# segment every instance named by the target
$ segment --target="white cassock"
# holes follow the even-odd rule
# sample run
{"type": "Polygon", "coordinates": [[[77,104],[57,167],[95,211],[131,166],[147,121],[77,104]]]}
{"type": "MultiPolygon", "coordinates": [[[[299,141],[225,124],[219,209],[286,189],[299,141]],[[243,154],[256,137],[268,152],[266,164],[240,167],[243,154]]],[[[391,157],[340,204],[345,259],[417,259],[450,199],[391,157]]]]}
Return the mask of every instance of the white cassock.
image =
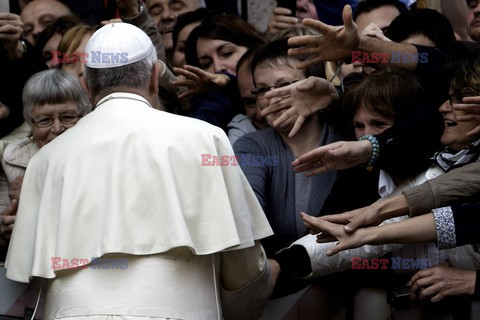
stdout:
{"type": "MultiPolygon", "coordinates": [[[[73,127],[42,148],[29,163],[24,180],[17,216],[6,261],[7,278],[26,283],[33,277],[50,278],[45,319],[91,315],[116,315],[187,319],[214,319],[226,314],[236,318],[236,311],[225,310],[229,295],[235,293],[268,276],[269,269],[258,240],[273,234],[259,204],[239,166],[202,166],[202,154],[217,155],[234,155],[228,139],[221,129],[201,121],[156,110],[150,107],[143,97],[127,93],[114,93],[101,100],[96,110],[84,117],[73,127]],[[95,257],[127,258],[129,268],[112,270],[72,269],[63,263],[95,257]],[[61,259],[64,271],[53,267],[53,259],[61,259]]],[[[253,302],[264,299],[259,292],[271,290],[264,280],[261,288],[256,288],[256,294],[245,296],[253,302]]]]}

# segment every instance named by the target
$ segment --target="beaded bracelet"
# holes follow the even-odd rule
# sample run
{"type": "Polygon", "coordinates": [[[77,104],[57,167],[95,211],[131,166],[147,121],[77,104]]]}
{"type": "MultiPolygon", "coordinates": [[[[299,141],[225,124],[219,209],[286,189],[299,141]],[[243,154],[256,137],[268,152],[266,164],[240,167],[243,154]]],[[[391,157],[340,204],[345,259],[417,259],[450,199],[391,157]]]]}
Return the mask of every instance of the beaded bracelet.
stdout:
{"type": "Polygon", "coordinates": [[[380,152],[380,147],[378,141],[374,136],[370,135],[364,135],[358,139],[358,141],[367,140],[372,144],[372,152],[371,156],[369,160],[365,165],[368,171],[372,171],[373,169],[373,165],[378,161],[380,152]]]}

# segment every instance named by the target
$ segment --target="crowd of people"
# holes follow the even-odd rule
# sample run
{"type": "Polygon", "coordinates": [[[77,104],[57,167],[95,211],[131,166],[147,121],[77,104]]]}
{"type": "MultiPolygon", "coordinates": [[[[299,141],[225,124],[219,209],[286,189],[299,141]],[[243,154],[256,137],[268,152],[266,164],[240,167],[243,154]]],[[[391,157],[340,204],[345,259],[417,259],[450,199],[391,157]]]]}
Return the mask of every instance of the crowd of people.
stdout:
{"type": "Polygon", "coordinates": [[[39,282],[40,318],[205,319],[474,319],[476,300],[480,294],[478,236],[480,128],[480,1],[417,0],[279,1],[263,30],[248,18],[249,1],[240,1],[233,14],[205,0],[90,0],[81,5],[72,0],[10,0],[0,10],[0,256],[7,278],[21,283],[39,282]],[[126,263],[123,267],[95,268],[95,260],[126,263]]]}

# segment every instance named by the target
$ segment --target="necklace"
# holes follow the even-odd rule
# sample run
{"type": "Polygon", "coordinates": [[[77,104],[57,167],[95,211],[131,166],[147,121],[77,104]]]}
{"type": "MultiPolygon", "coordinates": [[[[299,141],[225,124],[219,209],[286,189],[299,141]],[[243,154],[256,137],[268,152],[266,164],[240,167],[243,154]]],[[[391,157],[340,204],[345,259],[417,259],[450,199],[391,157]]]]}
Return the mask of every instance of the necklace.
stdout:
{"type": "Polygon", "coordinates": [[[104,103],[114,99],[125,99],[138,101],[146,104],[151,108],[153,108],[149,103],[143,100],[131,97],[117,96],[111,96],[95,106],[94,109],[98,108],[98,107],[104,103]]]}

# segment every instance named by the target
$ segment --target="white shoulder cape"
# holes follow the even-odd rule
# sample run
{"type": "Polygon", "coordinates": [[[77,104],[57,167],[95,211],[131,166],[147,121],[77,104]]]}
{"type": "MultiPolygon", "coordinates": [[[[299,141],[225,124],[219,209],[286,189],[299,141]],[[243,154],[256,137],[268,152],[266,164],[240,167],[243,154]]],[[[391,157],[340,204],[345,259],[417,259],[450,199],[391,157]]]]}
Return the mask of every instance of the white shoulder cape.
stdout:
{"type": "Polygon", "coordinates": [[[41,149],[30,161],[24,179],[17,216],[6,261],[7,278],[26,283],[33,276],[54,279],[56,270],[52,269],[52,258],[73,259],[89,259],[116,252],[139,255],[161,253],[177,247],[189,247],[195,254],[204,255],[226,250],[235,250],[253,246],[254,241],[273,234],[269,224],[249,184],[238,165],[220,166],[202,166],[202,154],[234,156],[234,153],[227,137],[222,130],[199,120],[178,116],[150,108],[141,96],[125,93],[114,93],[114,99],[106,101],[94,111],[83,118],[73,127],[41,149]]]}

